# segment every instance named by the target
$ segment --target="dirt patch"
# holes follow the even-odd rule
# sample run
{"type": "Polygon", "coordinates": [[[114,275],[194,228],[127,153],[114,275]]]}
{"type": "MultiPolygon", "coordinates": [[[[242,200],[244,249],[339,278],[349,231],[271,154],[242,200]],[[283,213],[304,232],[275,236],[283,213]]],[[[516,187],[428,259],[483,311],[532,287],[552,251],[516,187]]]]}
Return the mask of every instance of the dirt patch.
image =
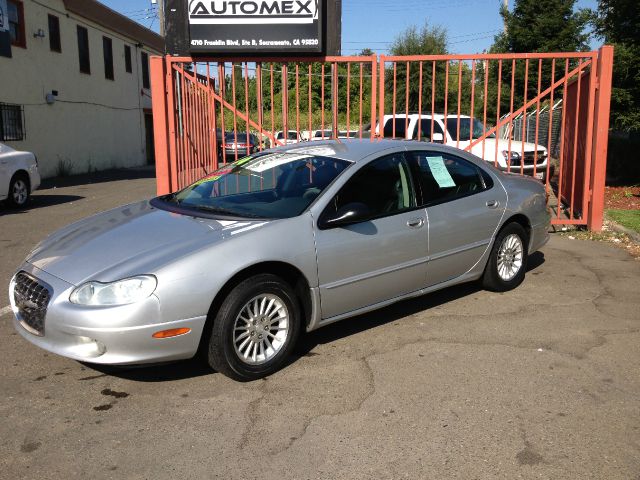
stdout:
{"type": "Polygon", "coordinates": [[[607,186],[605,189],[605,209],[635,210],[640,209],[640,185],[627,187],[615,187],[607,186]]]}

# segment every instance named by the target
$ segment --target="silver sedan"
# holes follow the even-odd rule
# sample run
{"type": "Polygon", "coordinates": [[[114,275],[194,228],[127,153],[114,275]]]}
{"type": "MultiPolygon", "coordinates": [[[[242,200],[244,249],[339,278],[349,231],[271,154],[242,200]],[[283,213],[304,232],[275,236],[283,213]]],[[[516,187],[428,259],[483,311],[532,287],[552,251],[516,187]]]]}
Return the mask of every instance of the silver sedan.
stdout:
{"type": "Polygon", "coordinates": [[[549,217],[543,184],[531,179],[501,173],[477,157],[446,146],[402,141],[359,142],[347,140],[288,146],[242,158],[178,192],[111,210],[71,225],[51,235],[33,250],[11,281],[10,296],[17,330],[30,342],[52,352],[86,362],[119,365],[153,363],[190,358],[200,353],[214,369],[240,381],[260,378],[281,368],[300,334],[389,304],[464,282],[479,281],[487,290],[506,291],[517,287],[524,279],[528,256],[548,242],[549,217]]]}

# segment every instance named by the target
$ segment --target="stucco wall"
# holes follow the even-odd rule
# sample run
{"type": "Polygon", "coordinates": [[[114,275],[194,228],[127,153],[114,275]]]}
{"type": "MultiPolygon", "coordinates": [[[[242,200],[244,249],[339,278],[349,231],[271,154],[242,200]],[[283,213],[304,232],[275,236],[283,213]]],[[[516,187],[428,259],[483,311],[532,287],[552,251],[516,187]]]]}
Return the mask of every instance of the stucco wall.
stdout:
{"type": "MultiPolygon", "coordinates": [[[[151,109],[150,91],[142,88],[140,48],[136,46],[136,42],[64,11],[63,1],[49,0],[47,8],[30,0],[24,0],[25,28],[27,48],[12,47],[13,58],[0,57],[0,102],[24,105],[26,140],[6,143],[15,148],[32,151],[37,155],[42,177],[55,176],[63,165],[77,173],[110,168],[143,165],[147,160],[143,108],[151,109]],[[80,73],[76,25],[87,27],[89,35],[91,75],[80,73]],[[48,31],[48,13],[60,18],[62,53],[50,51],[48,31]],[[102,36],[112,38],[115,81],[105,79],[102,36]],[[124,44],[130,45],[132,52],[132,73],[125,72],[124,44]],[[60,92],[53,106],[46,103],[45,96],[53,90],[60,92]],[[33,34],[40,28],[45,32],[45,38],[34,38],[33,34]]],[[[158,53],[142,47],[150,56],[158,53]]]]}

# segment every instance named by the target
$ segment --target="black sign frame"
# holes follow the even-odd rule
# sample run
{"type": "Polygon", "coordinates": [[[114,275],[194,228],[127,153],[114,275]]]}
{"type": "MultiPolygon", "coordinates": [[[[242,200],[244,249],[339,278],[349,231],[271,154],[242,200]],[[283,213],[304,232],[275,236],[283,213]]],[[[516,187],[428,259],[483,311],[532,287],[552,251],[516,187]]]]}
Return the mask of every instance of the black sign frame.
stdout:
{"type": "MultiPolygon", "coordinates": [[[[242,34],[248,45],[242,45],[241,39],[233,38],[239,44],[223,45],[198,45],[192,46],[192,32],[188,14],[189,0],[164,0],[166,54],[176,56],[209,57],[231,57],[248,56],[257,58],[284,55],[291,57],[312,57],[339,56],[341,52],[341,34],[342,0],[320,0],[319,4],[322,10],[318,12],[318,23],[317,28],[318,44],[289,46],[281,45],[258,46],[251,43],[257,37],[249,34],[242,34]]],[[[235,25],[234,28],[244,32],[252,27],[258,32],[276,28],[280,30],[287,25],[264,25],[253,19],[251,25],[235,25]]],[[[311,40],[310,36],[303,38],[294,34],[291,38],[311,40]]]]}

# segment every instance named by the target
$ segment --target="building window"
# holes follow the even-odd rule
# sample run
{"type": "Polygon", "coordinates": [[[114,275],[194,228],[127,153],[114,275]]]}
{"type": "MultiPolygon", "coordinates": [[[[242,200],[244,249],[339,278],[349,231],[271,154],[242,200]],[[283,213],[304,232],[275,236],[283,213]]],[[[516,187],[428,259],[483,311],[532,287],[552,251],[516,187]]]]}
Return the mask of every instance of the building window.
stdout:
{"type": "Polygon", "coordinates": [[[103,37],[103,46],[104,64],[105,78],[112,80],[114,80],[113,52],[112,39],[107,37],[103,37]]]}
{"type": "Polygon", "coordinates": [[[127,73],[132,73],[132,51],[130,46],[128,45],[124,45],[124,47],[125,69],[127,73]]]}
{"type": "Polygon", "coordinates": [[[25,22],[24,17],[24,7],[22,2],[17,0],[8,0],[7,3],[9,26],[11,45],[19,47],[26,48],[25,22]]]}
{"type": "Polygon", "coordinates": [[[149,65],[149,58],[147,52],[141,52],[142,79],[143,83],[143,88],[148,89],[150,88],[149,65]]]}
{"type": "Polygon", "coordinates": [[[78,44],[79,60],[80,72],[84,73],[89,74],[91,73],[90,64],[90,55],[89,46],[88,31],[85,27],[77,26],[77,34],[78,44]]]}
{"type": "Polygon", "coordinates": [[[0,103],[0,141],[19,141],[25,139],[24,118],[24,114],[23,107],[19,105],[0,103]]]}
{"type": "Polygon", "coordinates": [[[49,14],[48,17],[49,35],[50,51],[61,52],[61,43],[60,28],[59,17],[49,14]]]}

